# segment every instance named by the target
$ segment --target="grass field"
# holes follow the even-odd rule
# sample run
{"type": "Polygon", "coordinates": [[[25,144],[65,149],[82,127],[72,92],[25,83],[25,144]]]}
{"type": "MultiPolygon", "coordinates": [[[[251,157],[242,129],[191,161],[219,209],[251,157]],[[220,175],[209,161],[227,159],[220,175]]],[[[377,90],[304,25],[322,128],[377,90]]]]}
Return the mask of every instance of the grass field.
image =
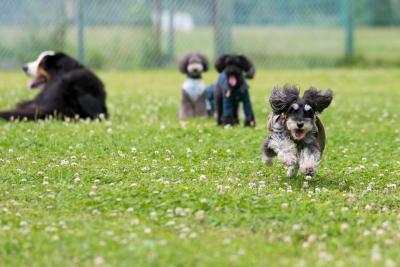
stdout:
{"type": "MultiPolygon", "coordinates": [[[[290,67],[294,68],[335,66],[345,53],[345,34],[344,29],[337,27],[291,27],[256,26],[252,27],[234,27],[232,33],[234,51],[248,54],[255,62],[257,66],[277,68],[290,67]]],[[[85,34],[86,62],[92,67],[106,69],[127,69],[138,68],[145,62],[154,65],[154,56],[151,52],[151,47],[154,42],[149,31],[138,27],[113,27],[86,27],[85,34]]],[[[55,29],[51,28],[5,27],[0,27],[0,33],[2,40],[0,46],[1,68],[14,68],[27,61],[32,60],[32,56],[49,49],[61,50],[50,42],[55,29]]],[[[393,66],[400,66],[400,38],[396,38],[400,33],[400,27],[374,28],[357,28],[355,32],[355,55],[362,57],[355,63],[364,66],[376,65],[393,66]]],[[[201,51],[212,59],[214,57],[213,30],[209,27],[199,27],[190,32],[177,32],[175,38],[175,53],[178,58],[189,51],[201,51]]],[[[76,29],[72,27],[66,33],[66,47],[63,49],[72,55],[76,55],[77,36],[76,29]]],[[[166,52],[167,33],[163,33],[162,51],[166,52]]],[[[169,66],[175,67],[176,63],[170,62],[169,66]]]]}
{"type": "MultiPolygon", "coordinates": [[[[183,77],[174,71],[100,73],[108,88],[108,104],[112,119],[105,122],[82,122],[68,123],[57,121],[29,123],[0,123],[0,266],[284,266],[398,266],[400,262],[400,117],[399,70],[329,70],[259,71],[250,88],[258,124],[256,129],[235,128],[226,130],[215,126],[214,122],[200,119],[182,123],[175,118],[183,77]],[[302,176],[286,179],[284,167],[279,164],[266,168],[261,162],[260,146],[266,134],[266,117],[270,109],[265,102],[273,84],[296,83],[303,88],[312,85],[322,88],[331,87],[334,91],[334,102],[322,116],[328,135],[326,152],[317,177],[307,183],[302,176]]],[[[0,74],[0,108],[11,108],[14,101],[35,95],[25,89],[26,79],[21,73],[4,73],[0,74]]],[[[212,72],[204,78],[209,82],[213,81],[216,75],[212,72]]]]}

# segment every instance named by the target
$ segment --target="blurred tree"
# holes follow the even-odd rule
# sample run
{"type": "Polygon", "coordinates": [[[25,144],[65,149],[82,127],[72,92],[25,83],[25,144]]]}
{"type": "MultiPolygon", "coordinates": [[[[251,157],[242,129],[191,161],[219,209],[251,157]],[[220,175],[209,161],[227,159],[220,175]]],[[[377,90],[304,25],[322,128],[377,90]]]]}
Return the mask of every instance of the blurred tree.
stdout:
{"type": "Polygon", "coordinates": [[[385,26],[393,24],[394,20],[394,14],[392,4],[392,0],[366,0],[368,18],[368,23],[369,25],[378,26],[385,26]]]}

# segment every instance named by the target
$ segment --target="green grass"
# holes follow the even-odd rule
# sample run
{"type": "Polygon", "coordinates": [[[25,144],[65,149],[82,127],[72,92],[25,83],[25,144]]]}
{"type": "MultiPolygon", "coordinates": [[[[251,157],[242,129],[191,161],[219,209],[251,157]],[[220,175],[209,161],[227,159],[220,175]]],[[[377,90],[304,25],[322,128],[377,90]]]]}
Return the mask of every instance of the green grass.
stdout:
{"type": "MultiPolygon", "coordinates": [[[[345,54],[345,31],[338,27],[260,27],[233,27],[233,51],[248,54],[255,62],[257,66],[273,68],[286,67],[300,68],[307,67],[335,66],[345,54]]],[[[109,27],[86,27],[85,32],[86,61],[91,67],[107,69],[124,69],[139,68],[143,62],[154,63],[154,56],[151,51],[152,38],[148,30],[138,27],[109,27]]],[[[11,68],[30,60],[41,51],[50,49],[59,50],[49,39],[54,32],[54,28],[42,28],[0,27],[0,33],[2,40],[0,47],[0,55],[2,59],[0,67],[11,68]]],[[[384,28],[356,28],[355,37],[355,54],[358,59],[355,63],[364,66],[376,65],[389,66],[395,66],[400,65],[400,38],[394,38],[400,35],[400,27],[384,28]]],[[[191,32],[177,32],[175,38],[177,59],[189,51],[200,51],[208,55],[211,60],[214,56],[213,31],[211,27],[199,27],[191,32]]],[[[71,27],[66,33],[66,46],[64,50],[71,54],[76,55],[76,29],[71,27]]],[[[167,34],[163,33],[162,47],[165,53],[167,44],[167,34]]],[[[175,63],[171,62],[168,66],[175,67],[175,63]]]]}
{"type": "MultiPolygon", "coordinates": [[[[85,122],[65,123],[60,121],[0,123],[0,266],[294,266],[397,266],[400,262],[400,198],[399,191],[400,167],[399,70],[373,70],[259,71],[250,88],[258,124],[256,129],[237,128],[226,130],[215,126],[215,122],[200,119],[181,124],[176,118],[182,76],[173,71],[99,73],[107,85],[111,120],[104,122],[85,122]],[[331,87],[334,91],[334,102],[321,116],[327,130],[328,142],[318,176],[304,188],[304,177],[286,178],[282,164],[266,167],[261,162],[260,146],[266,134],[266,117],[270,110],[265,101],[273,84],[296,83],[303,88],[312,85],[322,88],[331,87]]],[[[30,92],[25,89],[26,78],[20,73],[0,73],[0,108],[10,108],[16,100],[33,96],[37,92],[30,92]]],[[[215,73],[208,73],[205,78],[209,83],[215,79],[215,73]]]]}

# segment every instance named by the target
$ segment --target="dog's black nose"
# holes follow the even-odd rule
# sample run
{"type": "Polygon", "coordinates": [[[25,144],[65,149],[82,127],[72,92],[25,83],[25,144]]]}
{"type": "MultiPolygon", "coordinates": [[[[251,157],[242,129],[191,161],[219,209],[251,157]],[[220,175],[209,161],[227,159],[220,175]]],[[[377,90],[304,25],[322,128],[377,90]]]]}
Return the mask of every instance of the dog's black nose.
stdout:
{"type": "Polygon", "coordinates": [[[25,65],[23,65],[22,69],[25,73],[26,72],[28,71],[28,67],[25,65]]]}
{"type": "Polygon", "coordinates": [[[302,122],[298,122],[297,125],[298,128],[302,128],[304,125],[304,123],[302,122]]]}

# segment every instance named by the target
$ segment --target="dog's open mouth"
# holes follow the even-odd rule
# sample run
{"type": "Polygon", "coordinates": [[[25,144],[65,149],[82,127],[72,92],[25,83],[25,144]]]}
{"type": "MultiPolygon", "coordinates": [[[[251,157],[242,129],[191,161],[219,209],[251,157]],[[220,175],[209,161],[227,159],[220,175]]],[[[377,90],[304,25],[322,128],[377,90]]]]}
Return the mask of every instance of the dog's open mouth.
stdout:
{"type": "Polygon", "coordinates": [[[46,78],[41,76],[34,78],[28,82],[28,88],[30,89],[34,89],[39,87],[47,82],[46,78]]]}
{"type": "Polygon", "coordinates": [[[298,140],[302,140],[305,136],[305,131],[301,129],[296,129],[292,131],[292,136],[293,134],[294,139],[298,140]]]}
{"type": "Polygon", "coordinates": [[[237,84],[237,78],[233,75],[229,75],[228,78],[228,83],[231,87],[235,87],[237,84]]]}

